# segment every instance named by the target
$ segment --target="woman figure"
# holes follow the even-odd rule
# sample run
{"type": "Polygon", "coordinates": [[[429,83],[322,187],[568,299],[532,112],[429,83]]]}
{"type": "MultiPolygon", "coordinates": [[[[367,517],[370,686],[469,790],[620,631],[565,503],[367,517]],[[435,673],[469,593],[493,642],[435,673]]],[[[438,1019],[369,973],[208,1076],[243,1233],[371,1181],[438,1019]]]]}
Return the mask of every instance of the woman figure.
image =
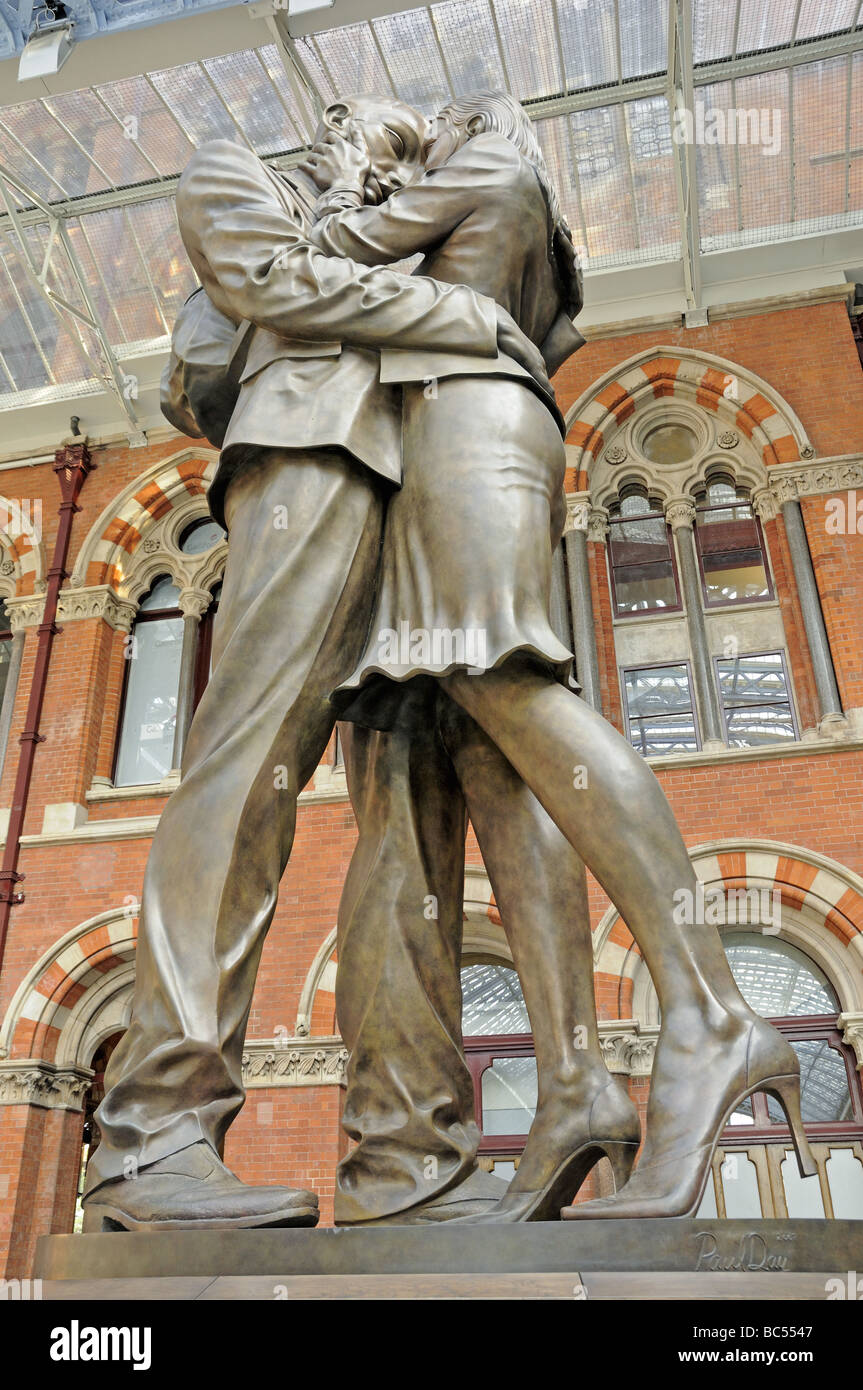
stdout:
{"type": "MultiPolygon", "coordinates": [[[[653,772],[623,737],[566,687],[571,656],[551,631],[548,614],[552,551],[563,529],[565,460],[559,414],[535,382],[506,359],[487,367],[443,360],[433,381],[412,379],[410,354],[382,353],[382,378],[404,381],[403,487],[389,502],[375,615],[361,662],[336,697],[346,719],[388,728],[399,693],[431,676],[496,744],[587,864],[620,912],[646,960],[659,996],[663,1025],[655,1059],[643,1156],[632,1177],[615,1196],[567,1209],[571,1216],[671,1216],[695,1213],[703,1193],[715,1145],[731,1112],[747,1094],[766,1089],[780,1100],[788,1117],[802,1174],[815,1171],[799,1115],[799,1063],[791,1047],[745,1003],[734,982],[716,928],[704,922],[684,926],[674,919],[682,891],[697,901],[695,875],[671,809],[653,772]]],[[[441,112],[427,150],[425,175],[378,207],[360,207],[323,218],[313,237],[322,250],[371,265],[424,253],[418,273],[472,286],[504,306],[554,370],[579,341],[570,319],[580,306],[579,279],[570,240],[529,122],[516,102],[492,91],[451,103],[441,112]]],[[[526,1153],[503,1207],[530,1186],[537,1159],[526,1153]]],[[[363,152],[348,144],[341,154],[361,182],[363,152]]],[[[567,1116],[550,1120],[546,1133],[567,1132],[567,1116]]]]}

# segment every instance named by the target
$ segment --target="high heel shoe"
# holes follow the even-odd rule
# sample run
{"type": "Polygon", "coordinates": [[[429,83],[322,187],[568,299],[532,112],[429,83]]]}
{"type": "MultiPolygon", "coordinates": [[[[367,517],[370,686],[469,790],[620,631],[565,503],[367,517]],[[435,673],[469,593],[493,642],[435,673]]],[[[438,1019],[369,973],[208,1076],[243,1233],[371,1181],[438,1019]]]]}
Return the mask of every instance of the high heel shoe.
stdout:
{"type": "Polygon", "coordinates": [[[566,1106],[562,1098],[539,1108],[515,1177],[506,1194],[491,1211],[471,1220],[471,1224],[497,1224],[509,1222],[558,1220],[562,1203],[572,1198],[597,1162],[606,1157],[612,1165],[616,1192],[623,1187],[631,1173],[641,1136],[636,1108],[615,1078],[609,1078],[588,1106],[566,1106]]]}
{"type": "Polygon", "coordinates": [[[700,1205],[709,1176],[715,1149],[732,1113],[744,1099],[759,1091],[773,1095],[784,1108],[802,1178],[818,1173],[801,1121],[799,1060],[791,1047],[766,1021],[756,1017],[733,1038],[709,1037],[701,1049],[690,1048],[690,1075],[658,1077],[655,1084],[667,1093],[658,1097],[658,1114],[652,1116],[649,1108],[645,1154],[625,1188],[613,1196],[563,1208],[562,1220],[693,1216],[700,1205]],[[711,1076],[732,1061],[732,1075],[720,1090],[711,1086],[711,1076]]]}

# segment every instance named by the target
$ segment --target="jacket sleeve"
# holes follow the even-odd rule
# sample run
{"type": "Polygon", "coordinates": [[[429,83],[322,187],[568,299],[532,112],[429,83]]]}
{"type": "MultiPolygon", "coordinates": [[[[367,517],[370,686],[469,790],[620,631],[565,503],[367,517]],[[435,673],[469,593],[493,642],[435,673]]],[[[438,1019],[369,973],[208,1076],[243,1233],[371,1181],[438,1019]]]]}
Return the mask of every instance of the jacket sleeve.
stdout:
{"type": "Polygon", "coordinates": [[[479,199],[492,194],[495,187],[505,188],[518,168],[517,156],[507,141],[479,137],[467,144],[443,166],[422,176],[416,183],[395,192],[386,202],[376,207],[362,207],[326,215],[311,231],[310,240],[330,256],[347,257],[367,265],[379,265],[408,258],[436,247],[452,233],[459,224],[475,210],[479,199]]]}
{"type": "Polygon", "coordinates": [[[384,268],[365,269],[350,260],[328,257],[309,241],[292,206],[289,191],[280,188],[274,176],[254,154],[227,141],[215,141],[201,147],[188,164],[177,190],[177,210],[182,238],[194,267],[215,306],[233,320],[246,320],[289,339],[338,341],[369,348],[395,347],[462,352],[481,357],[494,356],[497,350],[496,306],[492,300],[460,285],[446,285],[426,277],[404,276],[384,268]]]}

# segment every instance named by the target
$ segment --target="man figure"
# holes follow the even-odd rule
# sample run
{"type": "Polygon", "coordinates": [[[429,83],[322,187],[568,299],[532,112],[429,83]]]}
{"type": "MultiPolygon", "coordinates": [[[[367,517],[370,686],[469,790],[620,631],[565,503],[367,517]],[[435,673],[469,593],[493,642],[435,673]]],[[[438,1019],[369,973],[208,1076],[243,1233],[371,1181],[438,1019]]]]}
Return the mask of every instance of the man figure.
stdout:
{"type": "MultiPolygon", "coordinates": [[[[240,1061],[259,959],[293,840],[297,796],[315,770],[332,732],[334,715],[327,696],[351,670],[366,634],[387,488],[400,477],[400,414],[397,394],[379,383],[378,347],[431,348],[494,358],[499,347],[542,375],[541,361],[494,302],[470,290],[326,259],[307,239],[318,190],[302,172],[278,177],[250,152],[223,140],[198,150],[180,181],[176,203],[184,243],[210,302],[228,319],[241,325],[240,386],[209,500],[213,513],[230,531],[230,547],[214,641],[214,671],[188,735],[181,786],[166,806],[149,858],[144,884],[133,1019],[109,1066],[106,1097],[97,1114],[102,1140],[91,1161],[85,1205],[87,1229],[315,1224],[318,1201],[309,1191],[243,1185],[220,1162],[225,1133],[244,1100],[240,1061]]],[[[361,120],[378,187],[385,192],[412,177],[419,163],[426,122],[401,104],[359,99],[338,108],[361,120]]]]}

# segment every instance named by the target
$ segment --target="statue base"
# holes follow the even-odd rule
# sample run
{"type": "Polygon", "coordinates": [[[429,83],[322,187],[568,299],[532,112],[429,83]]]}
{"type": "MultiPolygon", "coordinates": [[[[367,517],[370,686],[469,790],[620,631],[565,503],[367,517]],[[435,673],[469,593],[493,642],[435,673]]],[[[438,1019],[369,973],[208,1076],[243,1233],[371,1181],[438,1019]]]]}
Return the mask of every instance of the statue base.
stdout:
{"type": "Polygon", "coordinates": [[[405,1298],[770,1299],[821,1300],[860,1296],[848,1293],[850,1271],[863,1271],[863,1220],[706,1220],[682,1219],[600,1220],[482,1226],[383,1226],[366,1229],[279,1229],[124,1233],[45,1236],[38,1241],[35,1276],[43,1280],[43,1298],[57,1300],[145,1299],[212,1300],[300,1298],[405,1298]]]}

